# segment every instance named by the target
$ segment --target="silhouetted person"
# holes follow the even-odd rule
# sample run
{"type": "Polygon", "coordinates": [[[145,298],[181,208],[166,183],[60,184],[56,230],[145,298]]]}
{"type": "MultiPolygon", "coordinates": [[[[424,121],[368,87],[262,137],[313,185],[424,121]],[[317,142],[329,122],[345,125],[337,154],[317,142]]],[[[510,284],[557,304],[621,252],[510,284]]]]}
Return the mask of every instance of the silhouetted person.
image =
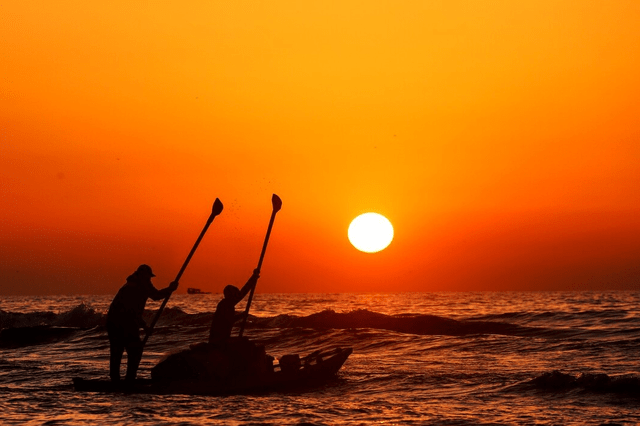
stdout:
{"type": "Polygon", "coordinates": [[[158,290],[152,285],[151,278],[155,276],[148,265],[142,263],[134,273],[127,278],[127,282],[121,287],[111,303],[107,316],[107,330],[110,343],[110,374],[111,380],[116,381],[120,380],[120,366],[124,350],[127,350],[127,363],[126,380],[134,380],[142,355],[142,344],[139,333],[139,328],[149,330],[142,317],[147,299],[159,300],[165,298],[178,288],[178,282],[173,282],[166,288],[158,290]]]}
{"type": "Polygon", "coordinates": [[[243,318],[245,313],[236,314],[235,309],[236,304],[241,301],[256,284],[260,274],[255,269],[253,274],[240,291],[236,286],[230,285],[226,286],[223,291],[224,297],[218,304],[214,314],[210,330],[209,343],[215,347],[222,348],[226,347],[228,341],[231,335],[233,324],[238,320],[243,318]]]}

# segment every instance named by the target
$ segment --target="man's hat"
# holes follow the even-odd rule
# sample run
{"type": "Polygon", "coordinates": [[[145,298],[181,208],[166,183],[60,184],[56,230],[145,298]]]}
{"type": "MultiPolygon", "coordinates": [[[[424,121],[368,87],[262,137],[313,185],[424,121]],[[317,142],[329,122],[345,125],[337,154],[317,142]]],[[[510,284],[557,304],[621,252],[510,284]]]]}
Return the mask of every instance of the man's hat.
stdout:
{"type": "Polygon", "coordinates": [[[143,264],[139,266],[136,272],[142,273],[147,275],[151,277],[155,277],[155,276],[152,271],[151,267],[145,264],[143,264]]]}

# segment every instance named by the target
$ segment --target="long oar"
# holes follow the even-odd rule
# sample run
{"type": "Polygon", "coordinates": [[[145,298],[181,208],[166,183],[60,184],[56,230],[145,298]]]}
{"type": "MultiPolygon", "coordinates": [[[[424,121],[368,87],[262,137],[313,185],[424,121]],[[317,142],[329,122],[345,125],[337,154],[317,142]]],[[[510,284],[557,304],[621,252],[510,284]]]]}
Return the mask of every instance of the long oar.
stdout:
{"type": "MultiPolygon", "coordinates": [[[[212,208],[212,212],[207,221],[203,229],[177,275],[174,281],[179,281],[197,248],[208,228],[213,221],[215,217],[221,213],[223,209],[223,204],[217,197],[212,208]]],[[[143,348],[152,333],[157,322],[171,295],[171,294],[166,296],[147,331],[147,332],[142,343],[143,348]]]]}
{"type": "MultiPolygon", "coordinates": [[[[264,257],[271,232],[276,214],[281,208],[282,202],[280,198],[275,194],[273,194],[272,199],[272,203],[273,209],[267,231],[262,250],[256,271],[259,273],[261,268],[264,257]]],[[[242,337],[243,333],[246,323],[252,300],[255,289],[255,285],[251,290],[249,296],[245,310],[245,314],[243,320],[239,333],[239,337],[242,337]]]]}

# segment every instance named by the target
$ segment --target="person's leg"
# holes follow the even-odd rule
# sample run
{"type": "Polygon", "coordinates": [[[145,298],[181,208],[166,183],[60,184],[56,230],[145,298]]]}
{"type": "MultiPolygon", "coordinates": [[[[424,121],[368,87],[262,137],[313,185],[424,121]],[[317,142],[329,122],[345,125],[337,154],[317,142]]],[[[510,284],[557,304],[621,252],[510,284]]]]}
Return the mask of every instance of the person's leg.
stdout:
{"type": "Polygon", "coordinates": [[[125,380],[135,380],[138,368],[141,360],[142,354],[142,343],[139,336],[137,329],[135,333],[130,333],[127,337],[127,343],[126,347],[127,355],[127,370],[125,380]]]}
{"type": "Polygon", "coordinates": [[[110,357],[109,374],[112,381],[120,381],[120,366],[125,347],[122,333],[117,328],[108,325],[107,328],[110,345],[110,357]]]}

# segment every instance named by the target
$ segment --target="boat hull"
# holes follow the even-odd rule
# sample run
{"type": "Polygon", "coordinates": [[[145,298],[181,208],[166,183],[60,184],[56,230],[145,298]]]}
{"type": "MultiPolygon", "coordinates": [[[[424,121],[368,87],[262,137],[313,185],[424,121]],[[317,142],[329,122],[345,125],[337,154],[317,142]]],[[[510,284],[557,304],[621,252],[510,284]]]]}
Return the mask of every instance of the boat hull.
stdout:
{"type": "Polygon", "coordinates": [[[97,379],[73,378],[75,391],[86,392],[153,394],[219,395],[267,392],[311,388],[322,384],[332,379],[352,352],[352,348],[337,348],[330,351],[317,351],[302,359],[302,366],[297,371],[283,371],[277,368],[273,373],[258,377],[238,377],[225,381],[199,380],[177,380],[165,381],[150,379],[137,379],[133,382],[127,381],[114,382],[110,380],[97,379]]]}

